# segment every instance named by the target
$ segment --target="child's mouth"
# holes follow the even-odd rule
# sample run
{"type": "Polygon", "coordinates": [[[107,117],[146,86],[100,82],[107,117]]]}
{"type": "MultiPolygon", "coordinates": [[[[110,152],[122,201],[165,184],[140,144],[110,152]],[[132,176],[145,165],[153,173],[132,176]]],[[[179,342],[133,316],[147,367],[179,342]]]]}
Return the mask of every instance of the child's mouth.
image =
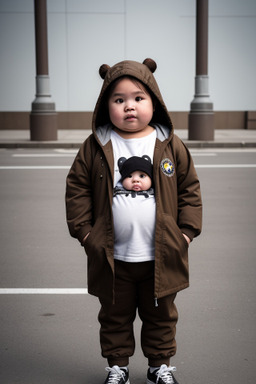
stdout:
{"type": "Polygon", "coordinates": [[[135,185],[133,185],[133,190],[136,191],[141,190],[141,187],[137,184],[135,185]]]}
{"type": "Polygon", "coordinates": [[[125,117],[125,120],[133,120],[137,118],[133,115],[129,115],[125,117]]]}

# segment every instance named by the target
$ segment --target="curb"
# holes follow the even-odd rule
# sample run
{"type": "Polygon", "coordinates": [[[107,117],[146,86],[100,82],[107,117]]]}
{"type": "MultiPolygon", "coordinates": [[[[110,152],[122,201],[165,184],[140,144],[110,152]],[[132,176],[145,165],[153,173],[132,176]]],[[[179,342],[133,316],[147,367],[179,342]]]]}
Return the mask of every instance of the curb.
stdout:
{"type": "MultiPolygon", "coordinates": [[[[28,141],[12,142],[5,141],[7,142],[0,142],[0,148],[11,149],[17,149],[21,148],[28,149],[36,149],[40,148],[45,149],[57,149],[62,148],[66,149],[71,148],[78,149],[82,146],[82,142],[73,142],[51,141],[47,142],[46,140],[41,142],[37,141],[32,142],[28,141]]],[[[205,148],[256,148],[256,142],[243,142],[245,141],[237,142],[225,142],[217,141],[219,142],[211,141],[193,141],[183,140],[183,141],[187,147],[192,149],[196,148],[200,149],[205,148]]]]}
{"type": "Polygon", "coordinates": [[[8,142],[0,143],[0,148],[11,149],[17,149],[21,148],[25,149],[42,148],[55,149],[62,148],[66,149],[71,148],[75,148],[79,149],[82,144],[82,142],[78,143],[56,142],[48,142],[44,141],[40,142],[34,141],[36,142],[8,142]]]}

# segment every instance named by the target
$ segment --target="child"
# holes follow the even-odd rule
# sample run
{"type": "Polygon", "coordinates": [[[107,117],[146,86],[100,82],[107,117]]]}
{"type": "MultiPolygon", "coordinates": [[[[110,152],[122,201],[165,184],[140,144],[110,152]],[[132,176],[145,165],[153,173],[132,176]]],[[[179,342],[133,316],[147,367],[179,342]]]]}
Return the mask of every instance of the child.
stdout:
{"type": "Polygon", "coordinates": [[[114,189],[114,197],[118,194],[124,194],[128,196],[130,192],[133,198],[139,195],[143,195],[146,197],[148,197],[154,193],[152,186],[152,166],[151,161],[149,157],[145,155],[141,157],[135,156],[131,157],[128,159],[121,157],[118,161],[118,166],[122,177],[117,185],[114,189]]]}
{"type": "Polygon", "coordinates": [[[188,149],[174,133],[172,123],[153,74],[157,64],[151,59],[145,59],[143,64],[133,61],[123,61],[111,67],[103,64],[100,68],[100,74],[104,81],[93,115],[92,134],[84,143],[78,153],[67,177],[66,201],[67,221],[71,235],[79,240],[84,247],[88,258],[88,292],[99,297],[101,307],[98,318],[100,323],[100,340],[103,357],[107,358],[109,366],[105,384],[129,384],[128,362],[135,349],[133,325],[137,309],[142,322],[141,337],[141,344],[144,355],[148,359],[147,384],[169,384],[177,382],[172,372],[176,368],[169,366],[170,359],[176,352],[175,332],[178,315],[174,302],[177,292],[189,286],[188,265],[188,245],[193,238],[201,233],[202,207],[199,181],[188,149]],[[118,193],[113,199],[113,191],[121,177],[118,166],[118,158],[146,155],[153,159],[153,175],[154,193],[153,198],[146,199],[140,195],[141,209],[135,216],[130,212],[139,197],[129,199],[118,193]]]}

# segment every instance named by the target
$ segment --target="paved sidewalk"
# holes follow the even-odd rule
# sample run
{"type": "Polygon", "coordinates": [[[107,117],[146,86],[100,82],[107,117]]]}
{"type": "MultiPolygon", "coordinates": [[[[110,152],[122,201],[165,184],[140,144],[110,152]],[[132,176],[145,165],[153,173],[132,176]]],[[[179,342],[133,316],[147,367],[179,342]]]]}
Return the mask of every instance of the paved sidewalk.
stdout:
{"type": "MultiPolygon", "coordinates": [[[[86,139],[91,132],[90,130],[58,130],[58,141],[30,141],[30,130],[0,130],[0,148],[79,148],[84,140],[86,139]]],[[[256,130],[215,130],[215,137],[214,141],[188,141],[188,130],[176,130],[175,132],[186,144],[190,148],[249,148],[256,147],[256,130]]]]}

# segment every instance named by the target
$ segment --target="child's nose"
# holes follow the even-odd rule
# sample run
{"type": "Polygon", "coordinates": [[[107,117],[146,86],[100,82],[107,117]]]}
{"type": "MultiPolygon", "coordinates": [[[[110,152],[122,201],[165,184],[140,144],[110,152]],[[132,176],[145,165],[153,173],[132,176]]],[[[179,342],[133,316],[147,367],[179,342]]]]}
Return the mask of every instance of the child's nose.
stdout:
{"type": "Polygon", "coordinates": [[[125,110],[126,111],[130,111],[135,109],[133,104],[132,103],[128,103],[127,105],[126,103],[125,110]]]}

